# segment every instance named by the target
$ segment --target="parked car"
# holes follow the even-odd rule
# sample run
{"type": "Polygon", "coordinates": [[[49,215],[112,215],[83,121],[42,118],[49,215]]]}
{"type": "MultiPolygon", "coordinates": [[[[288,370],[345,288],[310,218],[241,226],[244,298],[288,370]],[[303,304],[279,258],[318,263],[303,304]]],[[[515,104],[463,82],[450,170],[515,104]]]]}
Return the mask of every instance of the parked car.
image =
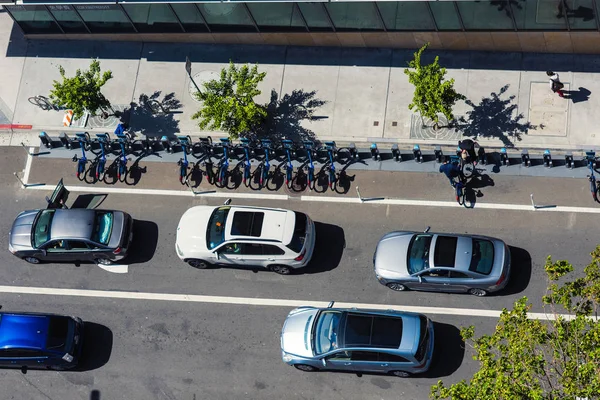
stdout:
{"type": "Polygon", "coordinates": [[[20,213],[15,220],[9,233],[9,251],[16,256],[30,263],[37,264],[42,261],[61,262],[90,261],[100,264],[109,265],[125,257],[132,241],[133,231],[133,220],[130,215],[122,211],[81,209],[46,209],[25,211],[20,213]]]}
{"type": "Polygon", "coordinates": [[[292,310],[284,323],[281,336],[282,361],[302,371],[332,370],[386,373],[401,377],[426,372],[430,366],[434,349],[434,323],[424,315],[391,310],[383,311],[332,308],[333,302],[326,308],[302,307],[292,310]]]}
{"type": "Polygon", "coordinates": [[[509,280],[511,264],[511,255],[508,246],[501,240],[484,236],[437,233],[429,233],[429,228],[423,233],[400,231],[392,232],[384,235],[378,244],[373,259],[375,274],[380,283],[396,291],[415,290],[449,292],[465,292],[478,296],[484,296],[489,293],[498,291],[504,288],[509,280]]]}
{"type": "Polygon", "coordinates": [[[84,324],[80,318],[50,314],[24,313],[13,313],[1,312],[0,317],[0,367],[7,368],[29,368],[63,370],[76,367],[80,358],[83,340],[84,324]]]}
{"type": "Polygon", "coordinates": [[[295,270],[306,266],[312,257],[315,241],[315,223],[304,213],[281,209],[243,206],[230,206],[228,200],[224,206],[198,206],[188,209],[181,218],[177,227],[176,252],[181,259],[196,268],[206,268],[214,264],[247,267],[263,267],[280,274],[288,274],[295,270]]]}

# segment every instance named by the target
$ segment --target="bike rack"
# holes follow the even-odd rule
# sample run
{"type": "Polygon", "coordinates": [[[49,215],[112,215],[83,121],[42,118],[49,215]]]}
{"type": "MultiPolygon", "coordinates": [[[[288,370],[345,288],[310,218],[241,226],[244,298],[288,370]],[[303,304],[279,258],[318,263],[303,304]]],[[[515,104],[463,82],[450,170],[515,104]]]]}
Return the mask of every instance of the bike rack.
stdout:
{"type": "Polygon", "coordinates": [[[357,160],[359,157],[358,151],[354,142],[351,142],[348,147],[349,152],[351,157],[351,160],[357,160]]]}
{"type": "Polygon", "coordinates": [[[59,139],[64,147],[69,150],[71,150],[73,146],[73,142],[71,138],[64,132],[63,132],[59,135],[59,139]]]}
{"type": "Polygon", "coordinates": [[[416,162],[421,163],[423,162],[423,157],[422,153],[418,144],[417,144],[413,146],[413,154],[416,162]]]}
{"type": "Polygon", "coordinates": [[[571,169],[575,168],[574,167],[574,160],[573,156],[571,152],[569,152],[565,154],[565,164],[566,168],[571,169]]]}
{"type": "Polygon", "coordinates": [[[42,131],[39,135],[39,137],[42,143],[46,148],[51,149],[53,148],[53,144],[52,140],[49,135],[45,132],[42,131]]]}
{"type": "Polygon", "coordinates": [[[436,162],[438,163],[442,163],[444,158],[443,151],[442,152],[441,146],[436,146],[434,150],[434,154],[436,162]]]}
{"type": "Polygon", "coordinates": [[[398,144],[393,144],[391,148],[392,156],[396,162],[401,162],[401,154],[399,149],[398,144]]]}
{"type": "Polygon", "coordinates": [[[173,152],[173,143],[171,139],[167,136],[166,135],[161,137],[160,141],[163,148],[167,153],[172,154],[173,152]]]}
{"type": "Polygon", "coordinates": [[[500,149],[500,154],[501,164],[508,166],[510,165],[510,161],[507,153],[507,149],[504,147],[500,149]]]}
{"type": "Polygon", "coordinates": [[[370,150],[371,156],[374,161],[380,160],[380,154],[376,143],[372,143],[370,146],[370,150]]]}
{"type": "Polygon", "coordinates": [[[544,167],[549,168],[553,167],[553,163],[551,155],[550,150],[546,149],[544,152],[543,157],[543,161],[544,167]]]}
{"type": "Polygon", "coordinates": [[[530,167],[531,163],[530,157],[527,149],[523,149],[521,153],[521,161],[522,165],[526,167],[530,167]]]}

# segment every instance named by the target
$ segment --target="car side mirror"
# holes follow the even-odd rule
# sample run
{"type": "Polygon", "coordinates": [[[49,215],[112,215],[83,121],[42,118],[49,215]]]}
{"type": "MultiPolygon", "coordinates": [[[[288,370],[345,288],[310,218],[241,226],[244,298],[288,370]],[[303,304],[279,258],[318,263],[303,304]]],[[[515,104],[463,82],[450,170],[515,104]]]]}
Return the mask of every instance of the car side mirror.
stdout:
{"type": "Polygon", "coordinates": [[[422,278],[421,275],[418,275],[418,280],[420,284],[422,282],[422,278]]]}
{"type": "Polygon", "coordinates": [[[430,226],[427,226],[427,227],[424,232],[424,233],[428,233],[430,229],[430,226]]]}
{"type": "Polygon", "coordinates": [[[332,308],[334,304],[334,301],[332,301],[328,304],[327,308],[332,308]]]}
{"type": "Polygon", "coordinates": [[[47,251],[45,249],[41,249],[41,252],[43,256],[46,256],[47,255],[47,251]]]}
{"type": "Polygon", "coordinates": [[[221,259],[220,258],[220,254],[218,250],[213,252],[214,253],[217,260],[221,259]]]}
{"type": "Polygon", "coordinates": [[[327,364],[325,358],[323,358],[322,361],[322,365],[325,367],[327,364]]]}
{"type": "Polygon", "coordinates": [[[224,205],[230,205],[232,201],[232,199],[230,198],[226,200],[223,204],[224,205]]]}

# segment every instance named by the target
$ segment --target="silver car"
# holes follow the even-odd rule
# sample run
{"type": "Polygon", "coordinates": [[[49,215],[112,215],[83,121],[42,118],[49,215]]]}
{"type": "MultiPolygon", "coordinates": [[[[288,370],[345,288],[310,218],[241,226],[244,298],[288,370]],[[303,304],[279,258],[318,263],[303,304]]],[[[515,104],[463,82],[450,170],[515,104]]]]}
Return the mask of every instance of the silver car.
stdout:
{"type": "Polygon", "coordinates": [[[395,291],[415,290],[449,292],[465,292],[478,296],[484,296],[488,293],[498,291],[504,288],[509,280],[511,261],[510,250],[503,241],[485,236],[429,233],[429,228],[423,233],[399,231],[388,233],[379,241],[373,258],[375,274],[380,283],[395,291]]]}
{"type": "Polygon", "coordinates": [[[284,362],[302,371],[333,370],[360,372],[388,373],[400,377],[407,377],[413,374],[426,372],[430,367],[434,346],[434,329],[432,321],[423,315],[389,310],[385,311],[332,308],[333,302],[326,308],[302,307],[291,310],[282,328],[281,341],[282,357],[284,362]]]}
{"type": "Polygon", "coordinates": [[[16,256],[30,263],[36,264],[42,261],[60,262],[91,261],[101,264],[108,265],[125,257],[131,242],[133,233],[133,220],[129,214],[119,211],[83,209],[46,209],[21,212],[14,221],[9,236],[9,251],[16,256]]]}

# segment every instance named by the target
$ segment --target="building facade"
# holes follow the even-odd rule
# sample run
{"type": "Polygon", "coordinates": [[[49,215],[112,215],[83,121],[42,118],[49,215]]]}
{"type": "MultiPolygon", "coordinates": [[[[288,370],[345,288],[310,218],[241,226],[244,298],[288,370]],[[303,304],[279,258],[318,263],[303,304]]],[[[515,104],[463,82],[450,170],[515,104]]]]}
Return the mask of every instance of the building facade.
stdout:
{"type": "Polygon", "coordinates": [[[600,0],[515,0],[403,1],[319,1],[315,2],[261,1],[184,1],[100,0],[92,1],[28,0],[12,1],[0,0],[3,7],[28,37],[35,38],[166,41],[327,46],[414,48],[429,41],[432,48],[467,50],[526,51],[572,53],[600,53],[600,0]]]}

